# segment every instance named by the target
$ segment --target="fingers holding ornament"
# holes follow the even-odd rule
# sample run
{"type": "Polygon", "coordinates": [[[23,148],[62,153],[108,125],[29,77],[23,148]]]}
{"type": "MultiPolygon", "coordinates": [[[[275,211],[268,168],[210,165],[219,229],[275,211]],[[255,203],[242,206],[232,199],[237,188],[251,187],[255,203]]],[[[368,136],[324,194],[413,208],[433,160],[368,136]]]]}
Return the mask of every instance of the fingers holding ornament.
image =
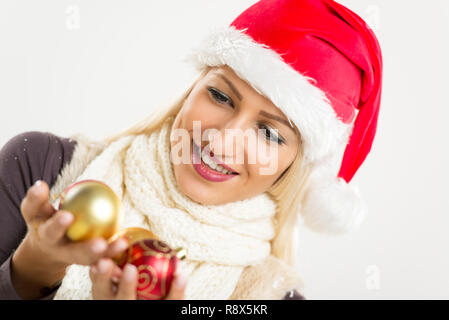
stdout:
{"type": "Polygon", "coordinates": [[[134,265],[130,264],[126,264],[123,270],[116,296],[116,299],[123,300],[135,300],[137,297],[138,278],[139,276],[137,269],[134,265]]]}
{"type": "Polygon", "coordinates": [[[92,283],[92,295],[93,299],[98,300],[110,300],[117,299],[117,289],[119,280],[113,280],[116,278],[120,278],[121,270],[114,264],[112,260],[107,258],[104,258],[99,260],[96,264],[92,265],[90,269],[90,276],[92,283]]]}
{"type": "Polygon", "coordinates": [[[41,229],[39,234],[50,243],[54,245],[61,243],[64,239],[64,235],[67,229],[73,221],[73,216],[70,212],[59,210],[53,216],[42,223],[41,229]]]}
{"type": "Polygon", "coordinates": [[[173,285],[172,285],[168,294],[166,298],[164,299],[169,300],[184,300],[185,298],[185,291],[187,283],[187,276],[185,272],[178,266],[176,271],[174,275],[173,285]]]}
{"type": "Polygon", "coordinates": [[[29,224],[35,219],[44,219],[49,217],[56,211],[50,203],[49,200],[49,187],[45,181],[37,180],[33,186],[28,189],[26,195],[22,200],[20,205],[20,209],[23,217],[27,224],[29,224]]]}
{"type": "Polygon", "coordinates": [[[61,252],[64,256],[66,261],[70,264],[91,265],[97,263],[101,258],[105,257],[106,253],[108,249],[108,243],[104,238],[98,237],[93,239],[77,242],[71,242],[67,244],[63,245],[63,250],[61,247],[61,252]]]}
{"type": "MultiPolygon", "coordinates": [[[[59,196],[59,200],[58,213],[71,215],[71,223],[62,222],[65,228],[58,228],[57,224],[50,225],[48,229],[62,236],[60,243],[60,256],[63,256],[69,264],[77,264],[88,265],[95,264],[100,259],[104,257],[111,257],[119,254],[128,247],[127,239],[116,239],[117,241],[107,241],[116,233],[120,219],[122,206],[119,198],[111,188],[106,184],[100,181],[94,180],[82,180],[69,185],[59,196]]],[[[64,217],[53,217],[60,222],[64,217]]]]}

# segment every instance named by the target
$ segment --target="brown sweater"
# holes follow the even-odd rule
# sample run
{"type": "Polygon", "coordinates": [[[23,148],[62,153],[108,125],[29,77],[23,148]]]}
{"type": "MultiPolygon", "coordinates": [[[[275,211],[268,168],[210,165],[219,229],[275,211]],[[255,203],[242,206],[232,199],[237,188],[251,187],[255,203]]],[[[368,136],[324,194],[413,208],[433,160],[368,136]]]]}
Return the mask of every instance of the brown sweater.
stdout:
{"type": "MultiPolygon", "coordinates": [[[[20,211],[20,205],[28,190],[36,180],[44,180],[51,188],[65,164],[70,162],[76,144],[74,140],[58,136],[48,132],[32,131],[19,134],[10,139],[0,150],[0,299],[21,299],[16,292],[11,280],[11,267],[12,255],[23,239],[27,231],[27,227],[20,211]]],[[[286,293],[284,300],[301,300],[306,299],[295,290],[286,293]]],[[[52,292],[40,299],[53,299],[57,289],[52,292]]]]}

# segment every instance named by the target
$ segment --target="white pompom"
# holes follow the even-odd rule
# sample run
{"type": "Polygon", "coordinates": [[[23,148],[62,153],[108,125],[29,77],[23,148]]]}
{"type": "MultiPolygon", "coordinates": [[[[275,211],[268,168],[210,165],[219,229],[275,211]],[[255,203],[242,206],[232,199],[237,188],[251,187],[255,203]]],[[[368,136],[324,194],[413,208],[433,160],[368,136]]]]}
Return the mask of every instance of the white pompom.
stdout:
{"type": "Polygon", "coordinates": [[[330,174],[321,174],[313,177],[309,182],[301,211],[302,218],[304,225],[313,231],[329,234],[340,234],[354,230],[358,228],[364,219],[367,213],[366,206],[361,197],[358,188],[354,185],[349,184],[343,179],[330,174]]]}

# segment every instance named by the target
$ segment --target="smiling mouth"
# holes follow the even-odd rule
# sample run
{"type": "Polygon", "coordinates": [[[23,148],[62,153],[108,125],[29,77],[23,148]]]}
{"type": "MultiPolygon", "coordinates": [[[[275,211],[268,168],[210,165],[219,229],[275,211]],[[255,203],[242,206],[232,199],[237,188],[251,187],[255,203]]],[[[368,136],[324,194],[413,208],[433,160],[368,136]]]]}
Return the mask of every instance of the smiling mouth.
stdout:
{"type": "Polygon", "coordinates": [[[205,152],[206,147],[204,147],[201,151],[199,146],[192,139],[193,147],[198,155],[200,155],[201,162],[209,169],[214,171],[219,174],[227,175],[229,176],[238,175],[238,173],[234,171],[229,167],[221,163],[220,163],[212,156],[206,151],[205,152]]]}

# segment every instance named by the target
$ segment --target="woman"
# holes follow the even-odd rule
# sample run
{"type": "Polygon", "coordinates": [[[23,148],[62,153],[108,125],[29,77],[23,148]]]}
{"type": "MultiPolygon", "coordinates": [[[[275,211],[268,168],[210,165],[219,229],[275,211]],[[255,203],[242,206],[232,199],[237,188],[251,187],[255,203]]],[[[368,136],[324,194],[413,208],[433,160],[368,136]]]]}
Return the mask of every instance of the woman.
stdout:
{"type": "MultiPolygon", "coordinates": [[[[66,139],[49,135],[60,155],[46,180],[30,188],[36,177],[20,168],[22,148],[32,160],[31,168],[45,155],[32,153],[38,146],[28,141],[27,134],[35,138],[36,133],[25,133],[14,138],[2,150],[2,158],[13,165],[3,165],[1,174],[4,202],[10,203],[9,217],[1,217],[2,221],[19,220],[18,215],[23,215],[24,223],[9,223],[2,234],[3,260],[0,289],[24,298],[92,299],[134,299],[137,280],[136,269],[128,265],[122,273],[109,258],[126,248],[126,242],[121,238],[108,246],[102,238],[79,244],[69,243],[64,237],[65,230],[74,221],[70,213],[55,210],[53,199],[71,183],[86,179],[97,179],[106,182],[122,199],[125,215],[120,227],[138,226],[147,228],[170,245],[186,247],[188,254],[174,285],[167,299],[266,299],[301,298],[302,282],[295,268],[295,226],[299,213],[307,226],[316,231],[341,234],[358,226],[364,214],[363,205],[356,188],[348,184],[369,152],[375,133],[380,102],[382,63],[379,45],[373,33],[361,19],[348,9],[330,0],[261,1],[247,9],[225,29],[212,32],[189,58],[201,72],[200,76],[172,107],[163,109],[117,135],[96,142],[78,134],[66,139]],[[19,182],[13,180],[19,172],[23,173],[19,182]]],[[[41,180],[47,168],[45,163],[38,175],[41,180]]]]}

